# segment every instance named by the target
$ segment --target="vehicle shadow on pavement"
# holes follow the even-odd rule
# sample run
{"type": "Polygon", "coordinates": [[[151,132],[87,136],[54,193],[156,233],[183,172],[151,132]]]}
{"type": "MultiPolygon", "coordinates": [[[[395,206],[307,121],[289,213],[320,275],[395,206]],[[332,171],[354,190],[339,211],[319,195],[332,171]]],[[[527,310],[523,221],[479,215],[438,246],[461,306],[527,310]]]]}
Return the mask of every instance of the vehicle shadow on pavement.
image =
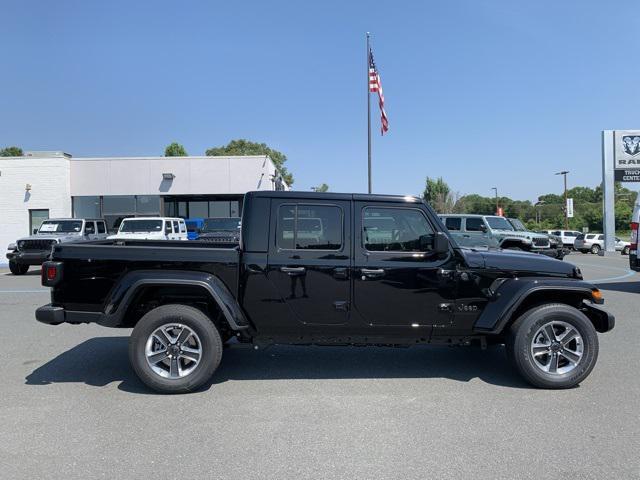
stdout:
{"type": "Polygon", "coordinates": [[[605,290],[622,292],[627,293],[640,293],[640,282],[633,280],[635,281],[623,282],[599,283],[594,284],[601,290],[605,290]]]}
{"type": "MultiPolygon", "coordinates": [[[[484,351],[475,347],[416,346],[411,348],[274,346],[263,350],[255,351],[250,348],[233,346],[224,350],[222,363],[211,380],[203,389],[231,380],[322,379],[358,379],[445,378],[462,382],[468,382],[477,378],[486,383],[514,388],[530,388],[509,365],[502,347],[491,347],[484,351]]],[[[129,364],[127,353],[128,337],[100,337],[88,340],[74,347],[39,367],[26,377],[26,385],[42,385],[71,382],[101,387],[113,382],[120,382],[118,389],[133,393],[152,393],[138,379],[129,364]]]]}

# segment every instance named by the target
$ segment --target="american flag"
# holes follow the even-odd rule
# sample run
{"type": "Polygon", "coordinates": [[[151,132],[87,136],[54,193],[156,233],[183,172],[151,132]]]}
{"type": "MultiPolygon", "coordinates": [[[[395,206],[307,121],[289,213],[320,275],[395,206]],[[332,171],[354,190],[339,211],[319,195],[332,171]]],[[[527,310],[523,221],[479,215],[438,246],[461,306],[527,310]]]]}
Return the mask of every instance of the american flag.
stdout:
{"type": "Polygon", "coordinates": [[[376,68],[372,51],[370,48],[369,53],[369,91],[373,93],[378,92],[379,106],[381,114],[381,134],[384,135],[384,133],[388,131],[389,127],[388,119],[384,107],[384,96],[379,73],[376,68]]]}

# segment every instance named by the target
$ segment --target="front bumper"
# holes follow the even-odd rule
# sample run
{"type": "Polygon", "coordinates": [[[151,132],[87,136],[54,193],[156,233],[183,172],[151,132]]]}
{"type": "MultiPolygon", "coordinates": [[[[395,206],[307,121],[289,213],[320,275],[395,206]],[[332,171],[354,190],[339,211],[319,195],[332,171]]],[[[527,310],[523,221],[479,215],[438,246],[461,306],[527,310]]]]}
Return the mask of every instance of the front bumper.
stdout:
{"type": "Polygon", "coordinates": [[[592,304],[584,302],[583,305],[584,312],[590,319],[592,321],[597,332],[602,333],[612,330],[615,326],[615,317],[610,313],[592,304]]]}
{"type": "Polygon", "coordinates": [[[33,252],[23,251],[19,251],[15,250],[7,253],[6,256],[8,260],[19,264],[30,265],[40,265],[49,258],[51,251],[37,251],[33,252]]]}

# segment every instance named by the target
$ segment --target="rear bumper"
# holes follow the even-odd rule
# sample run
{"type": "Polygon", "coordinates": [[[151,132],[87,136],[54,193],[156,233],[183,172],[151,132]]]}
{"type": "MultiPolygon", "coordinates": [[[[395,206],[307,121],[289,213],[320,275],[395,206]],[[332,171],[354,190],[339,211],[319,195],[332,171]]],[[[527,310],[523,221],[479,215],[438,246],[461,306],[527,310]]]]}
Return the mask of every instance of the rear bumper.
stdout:
{"type": "Polygon", "coordinates": [[[64,323],[74,324],[93,323],[100,323],[104,315],[100,312],[95,312],[73,311],[66,310],[62,307],[48,304],[38,308],[35,313],[36,320],[47,325],[58,325],[64,323]]]}
{"type": "Polygon", "coordinates": [[[6,256],[8,260],[19,264],[30,265],[40,265],[49,258],[51,252],[47,251],[26,252],[22,251],[13,251],[7,253],[6,256]]]}

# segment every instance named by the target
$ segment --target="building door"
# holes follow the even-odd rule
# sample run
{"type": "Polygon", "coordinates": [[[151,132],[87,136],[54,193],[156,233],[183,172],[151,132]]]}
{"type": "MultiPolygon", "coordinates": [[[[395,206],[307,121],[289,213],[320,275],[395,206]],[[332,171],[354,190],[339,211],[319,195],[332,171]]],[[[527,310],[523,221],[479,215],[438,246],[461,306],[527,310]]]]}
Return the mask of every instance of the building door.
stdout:
{"type": "Polygon", "coordinates": [[[33,234],[34,230],[38,230],[40,226],[45,220],[49,219],[49,209],[29,209],[29,235],[33,234]]]}

